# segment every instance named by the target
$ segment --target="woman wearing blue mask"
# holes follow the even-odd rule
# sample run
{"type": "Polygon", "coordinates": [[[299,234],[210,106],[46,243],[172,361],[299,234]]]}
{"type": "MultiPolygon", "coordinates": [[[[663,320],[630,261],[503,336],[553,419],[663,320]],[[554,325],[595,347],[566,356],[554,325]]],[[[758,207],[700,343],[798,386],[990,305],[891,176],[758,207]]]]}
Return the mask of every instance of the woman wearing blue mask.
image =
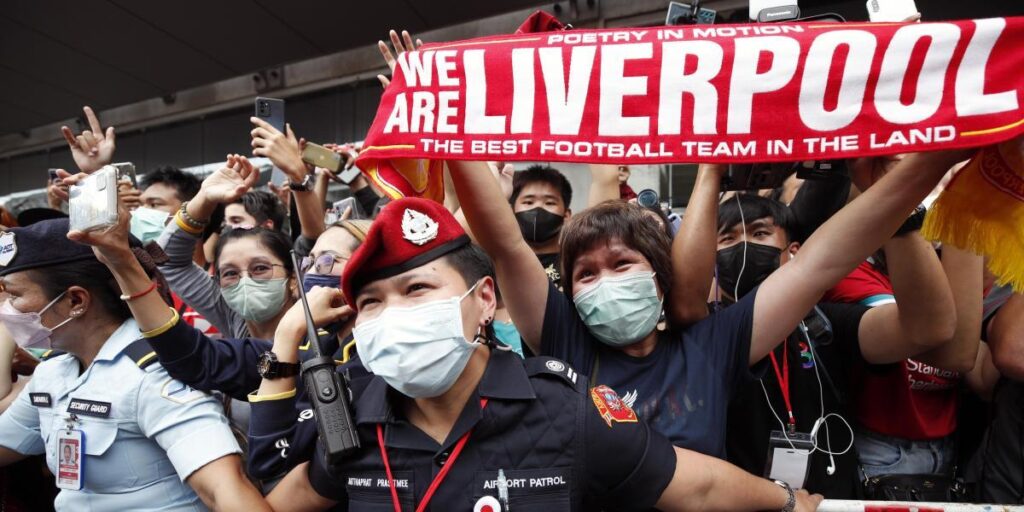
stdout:
{"type": "MultiPolygon", "coordinates": [[[[503,296],[522,339],[538,354],[562,358],[595,384],[609,385],[647,422],[677,445],[724,458],[727,405],[733,389],[752,376],[749,367],[762,359],[791,333],[822,295],[887,240],[960,155],[933,152],[905,160],[883,181],[831,218],[800,250],[800,256],[777,271],[735,305],[686,328],[670,325],[666,332],[656,329],[665,302],[673,297],[673,252],[666,232],[650,220],[639,206],[609,201],[577,214],[561,233],[561,275],[564,294],[552,286],[518,230],[516,220],[483,162],[447,162],[464,214],[477,240],[494,261],[503,296]]],[[[699,187],[718,186],[719,177],[704,173],[699,187]]],[[[676,246],[690,229],[685,219],[676,246]]]]}
{"type": "Polygon", "coordinates": [[[205,179],[199,192],[192,200],[185,202],[169,223],[159,241],[170,259],[161,268],[173,291],[204,317],[226,337],[271,339],[281,316],[295,300],[299,283],[290,259],[291,242],[284,234],[266,228],[234,229],[222,234],[214,250],[213,277],[193,262],[192,255],[216,207],[237,200],[254,186],[260,175],[244,157],[229,154],[226,166],[205,179]]]}

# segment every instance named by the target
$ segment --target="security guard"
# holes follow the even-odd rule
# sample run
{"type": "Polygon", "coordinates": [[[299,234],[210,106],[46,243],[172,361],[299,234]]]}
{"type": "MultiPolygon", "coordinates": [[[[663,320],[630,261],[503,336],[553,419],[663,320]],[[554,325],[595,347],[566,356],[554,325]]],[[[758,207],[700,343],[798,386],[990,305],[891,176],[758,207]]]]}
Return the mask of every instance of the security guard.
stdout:
{"type": "MultiPolygon", "coordinates": [[[[534,358],[526,362],[492,344],[486,328],[493,318],[496,303],[493,280],[484,273],[488,265],[484,253],[473,245],[450,213],[437,203],[408,197],[386,205],[346,267],[343,279],[344,298],[334,289],[316,289],[309,295],[313,318],[326,321],[346,302],[358,310],[354,332],[362,363],[375,375],[365,388],[354,393],[355,420],[362,445],[355,455],[328,469],[322,456],[293,470],[267,498],[275,510],[324,510],[338,502],[347,510],[547,510],[644,509],[814,510],[821,498],[795,493],[784,485],[754,477],[722,461],[672,446],[665,438],[649,429],[609,387],[588,388],[586,378],[555,358],[534,358]]],[[[282,361],[295,361],[305,327],[301,305],[289,311],[279,325],[273,350],[282,361]]],[[[265,378],[258,393],[267,399],[253,404],[253,425],[263,420],[261,406],[294,396],[294,380],[265,378]]]]}
{"type": "MultiPolygon", "coordinates": [[[[27,387],[0,419],[0,465],[6,465],[31,455],[43,453],[61,491],[54,504],[57,510],[86,510],[181,511],[206,510],[203,501],[226,508],[244,506],[260,511],[265,504],[240,471],[239,449],[217,402],[169,377],[151,355],[140,329],[125,304],[145,295],[160,301],[154,284],[118,297],[111,274],[89,247],[69,241],[67,219],[42,222],[0,233],[0,281],[10,298],[0,306],[0,319],[19,343],[40,342],[68,353],[39,363],[27,387]]],[[[124,254],[141,270],[124,233],[124,254]]]]}

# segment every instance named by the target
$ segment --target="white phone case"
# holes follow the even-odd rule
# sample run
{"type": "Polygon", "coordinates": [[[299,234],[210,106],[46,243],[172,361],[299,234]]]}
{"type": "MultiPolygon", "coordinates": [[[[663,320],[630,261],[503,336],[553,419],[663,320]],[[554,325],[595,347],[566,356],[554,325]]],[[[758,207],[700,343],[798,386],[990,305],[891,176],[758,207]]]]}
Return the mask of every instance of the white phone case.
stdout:
{"type": "Polygon", "coordinates": [[[899,22],[903,21],[917,13],[918,11],[914,0],[868,0],[866,4],[869,15],[870,22],[899,22]]]}

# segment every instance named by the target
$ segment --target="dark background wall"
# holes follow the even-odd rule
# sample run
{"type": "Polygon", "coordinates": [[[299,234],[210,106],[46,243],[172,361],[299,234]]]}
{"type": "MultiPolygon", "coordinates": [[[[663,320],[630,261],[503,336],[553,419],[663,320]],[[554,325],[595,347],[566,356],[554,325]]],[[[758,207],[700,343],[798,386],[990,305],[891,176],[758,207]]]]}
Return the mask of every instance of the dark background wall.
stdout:
{"type": "MultiPolygon", "coordinates": [[[[252,107],[243,107],[198,118],[133,132],[117,133],[116,161],[132,161],[140,173],[164,165],[187,167],[222,161],[227,153],[251,154],[250,139],[252,107]]],[[[286,99],[286,118],[298,135],[319,143],[355,141],[363,138],[376,112],[382,89],[376,80],[339,86],[286,99]]],[[[63,145],[47,150],[0,160],[0,195],[44,187],[48,168],[76,169],[69,149],[63,145]]]]}

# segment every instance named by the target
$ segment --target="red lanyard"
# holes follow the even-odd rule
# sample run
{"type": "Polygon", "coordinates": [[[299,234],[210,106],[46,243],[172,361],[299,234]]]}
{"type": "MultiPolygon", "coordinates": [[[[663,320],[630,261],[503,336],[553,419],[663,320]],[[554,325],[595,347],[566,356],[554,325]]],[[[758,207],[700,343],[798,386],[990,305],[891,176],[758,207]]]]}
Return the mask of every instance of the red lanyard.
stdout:
{"type": "MultiPolygon", "coordinates": [[[[416,512],[423,512],[434,494],[462,451],[472,432],[471,428],[457,442],[451,454],[428,488],[420,504],[415,508],[416,512]]],[[[378,442],[387,477],[395,512],[401,512],[401,508],[392,474],[384,441],[383,428],[381,424],[377,424],[376,429],[378,442]]],[[[487,399],[483,397],[480,401],[481,411],[486,407],[487,399]]]]}
{"type": "Polygon", "coordinates": [[[788,414],[788,421],[790,432],[794,431],[796,427],[796,423],[790,396],[788,354],[788,340],[783,342],[783,362],[781,371],[774,352],[770,352],[770,356],[788,414]]]}

